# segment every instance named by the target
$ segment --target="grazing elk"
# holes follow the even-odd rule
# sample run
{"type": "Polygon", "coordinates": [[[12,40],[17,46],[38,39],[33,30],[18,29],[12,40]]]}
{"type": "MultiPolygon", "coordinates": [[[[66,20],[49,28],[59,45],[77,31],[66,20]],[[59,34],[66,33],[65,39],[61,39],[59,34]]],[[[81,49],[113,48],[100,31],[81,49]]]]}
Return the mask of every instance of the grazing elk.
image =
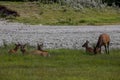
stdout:
{"type": "Polygon", "coordinates": [[[10,50],[9,51],[10,54],[15,54],[18,50],[20,46],[20,44],[18,42],[16,45],[15,43],[15,48],[10,50]]]}
{"type": "Polygon", "coordinates": [[[101,52],[101,47],[104,46],[105,47],[105,51],[108,55],[109,53],[109,48],[110,40],[110,36],[108,34],[104,33],[100,35],[98,39],[98,41],[94,49],[94,54],[97,54],[97,50],[100,50],[100,54],[101,52]]]}
{"type": "Polygon", "coordinates": [[[94,53],[94,49],[93,48],[88,46],[89,41],[87,39],[86,42],[81,46],[84,47],[85,47],[86,51],[87,52],[94,53]]]}

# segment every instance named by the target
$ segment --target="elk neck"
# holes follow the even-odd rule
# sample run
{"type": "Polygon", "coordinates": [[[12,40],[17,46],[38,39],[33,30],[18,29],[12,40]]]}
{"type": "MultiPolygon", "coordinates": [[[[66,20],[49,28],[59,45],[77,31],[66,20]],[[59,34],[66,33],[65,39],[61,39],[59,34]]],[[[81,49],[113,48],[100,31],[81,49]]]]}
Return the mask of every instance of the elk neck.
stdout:
{"type": "Polygon", "coordinates": [[[38,50],[43,51],[41,47],[38,47],[38,50]]]}
{"type": "Polygon", "coordinates": [[[14,49],[16,52],[18,49],[17,45],[14,49]]]}

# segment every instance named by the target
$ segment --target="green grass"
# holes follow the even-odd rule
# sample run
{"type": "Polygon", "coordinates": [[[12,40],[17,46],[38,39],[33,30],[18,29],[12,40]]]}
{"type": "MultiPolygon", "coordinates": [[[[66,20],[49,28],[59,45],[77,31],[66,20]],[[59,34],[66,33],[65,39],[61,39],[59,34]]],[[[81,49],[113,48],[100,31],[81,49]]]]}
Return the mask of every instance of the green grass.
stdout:
{"type": "MultiPolygon", "coordinates": [[[[0,80],[120,80],[120,50],[111,50],[109,55],[105,54],[91,55],[85,53],[85,51],[81,50],[60,49],[52,50],[48,50],[51,56],[49,57],[44,57],[36,55],[29,55],[31,54],[26,55],[22,55],[20,51],[18,51],[18,53],[14,55],[10,55],[9,56],[8,51],[10,47],[12,48],[13,46],[9,46],[5,48],[3,47],[0,48],[0,80]]],[[[33,50],[35,48],[28,48],[29,51],[33,50]]]]}
{"type": "Polygon", "coordinates": [[[12,19],[11,20],[11,21],[15,21],[25,23],[35,24],[52,25],[96,25],[113,24],[120,24],[120,10],[119,8],[107,7],[103,9],[90,8],[86,8],[82,10],[76,10],[72,8],[65,6],[61,6],[57,4],[44,4],[43,6],[43,4],[27,2],[10,2],[0,1],[0,4],[4,5],[10,8],[11,9],[15,10],[22,16],[12,19]]]}

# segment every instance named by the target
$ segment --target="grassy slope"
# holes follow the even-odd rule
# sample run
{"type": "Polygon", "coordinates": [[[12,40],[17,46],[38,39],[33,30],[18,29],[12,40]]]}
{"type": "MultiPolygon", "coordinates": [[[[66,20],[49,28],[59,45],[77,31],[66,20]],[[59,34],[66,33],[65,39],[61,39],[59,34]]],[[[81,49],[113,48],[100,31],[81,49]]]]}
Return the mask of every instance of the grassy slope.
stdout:
{"type": "Polygon", "coordinates": [[[27,2],[0,2],[0,4],[5,5],[11,9],[18,11],[20,13],[21,17],[16,18],[15,21],[27,23],[36,24],[59,25],[87,25],[85,24],[89,25],[106,24],[120,24],[120,10],[119,10],[115,8],[111,8],[101,9],[103,10],[99,9],[100,10],[96,9],[86,9],[77,11],[67,7],[61,7],[57,4],[47,5],[39,4],[27,2]]]}
{"type": "MultiPolygon", "coordinates": [[[[90,55],[86,54],[83,50],[70,50],[66,49],[52,50],[48,50],[51,55],[50,57],[44,57],[33,55],[22,55],[18,50],[18,54],[14,55],[8,55],[8,53],[9,47],[5,48],[0,48],[0,80],[120,80],[120,50],[113,50],[109,52],[111,52],[110,55],[103,54],[101,55],[90,55]]],[[[30,50],[32,50],[32,48],[27,49],[30,50]]]]}

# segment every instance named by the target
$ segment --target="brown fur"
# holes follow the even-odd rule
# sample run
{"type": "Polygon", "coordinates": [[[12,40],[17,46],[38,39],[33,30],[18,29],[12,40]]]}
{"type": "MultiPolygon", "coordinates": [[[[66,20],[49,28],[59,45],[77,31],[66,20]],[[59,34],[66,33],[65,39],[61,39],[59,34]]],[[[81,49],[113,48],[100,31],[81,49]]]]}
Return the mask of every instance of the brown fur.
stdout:
{"type": "Polygon", "coordinates": [[[93,48],[88,46],[89,41],[87,41],[81,46],[84,47],[85,47],[86,51],[87,52],[94,53],[94,49],[93,48]]]}
{"type": "Polygon", "coordinates": [[[40,45],[38,42],[37,44],[37,50],[43,51],[42,46],[43,48],[43,43],[40,45]]]}
{"type": "Polygon", "coordinates": [[[26,45],[25,43],[24,45],[20,45],[20,51],[24,54],[25,54],[27,50],[25,49],[26,45]]]}
{"type": "Polygon", "coordinates": [[[18,51],[18,50],[20,46],[19,42],[18,44],[15,44],[15,48],[8,51],[10,52],[7,53],[14,54],[18,51]]]}
{"type": "Polygon", "coordinates": [[[22,45],[20,45],[21,47],[20,46],[20,51],[24,54],[28,53],[33,54],[44,56],[44,57],[49,56],[48,52],[43,50],[42,49],[43,44],[39,45],[38,43],[37,46],[37,50],[34,50],[30,52],[27,52],[26,47],[25,49],[26,44],[22,45]]]}
{"type": "Polygon", "coordinates": [[[45,57],[49,56],[48,52],[46,51],[35,50],[30,53],[33,54],[40,55],[45,57]]]}
{"type": "Polygon", "coordinates": [[[48,52],[43,50],[42,48],[43,44],[39,45],[41,44],[37,44],[37,50],[32,51],[31,54],[35,54],[40,55],[45,57],[50,55],[49,54],[48,52]]]}
{"type": "Polygon", "coordinates": [[[109,49],[110,37],[108,34],[104,33],[105,34],[102,34],[99,36],[97,44],[95,48],[94,49],[94,53],[97,54],[97,50],[100,50],[101,53],[101,47],[104,46],[105,48],[105,52],[109,54],[109,49]]]}

